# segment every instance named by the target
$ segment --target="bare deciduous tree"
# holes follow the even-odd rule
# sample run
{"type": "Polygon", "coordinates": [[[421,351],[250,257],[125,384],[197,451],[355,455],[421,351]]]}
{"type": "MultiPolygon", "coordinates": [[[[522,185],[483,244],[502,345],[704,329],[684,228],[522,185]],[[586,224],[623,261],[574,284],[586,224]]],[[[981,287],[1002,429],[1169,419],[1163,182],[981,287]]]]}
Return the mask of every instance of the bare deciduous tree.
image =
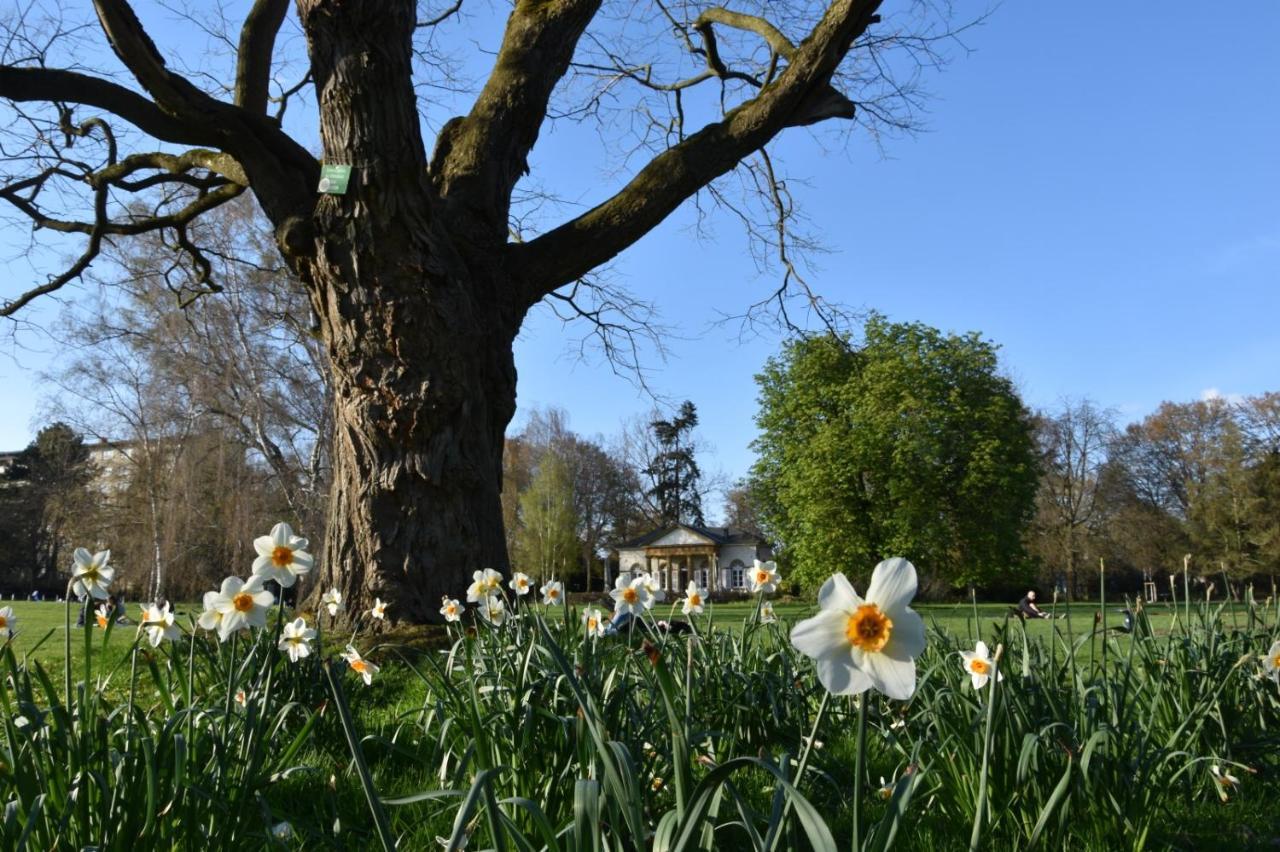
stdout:
{"type": "Polygon", "coordinates": [[[500,502],[502,437],[516,406],[512,344],[527,312],[543,300],[570,298],[570,311],[597,322],[592,301],[577,302],[584,281],[687,201],[730,210],[768,240],[766,254],[783,272],[777,291],[759,302],[790,320],[791,303],[826,322],[831,314],[800,276],[787,234],[795,220],[784,178],[776,174],[764,148],[785,129],[850,118],[877,132],[911,124],[920,70],[938,62],[935,45],[949,34],[928,16],[933,4],[919,3],[881,24],[877,0],[744,0],[736,11],[684,0],[518,0],[512,4],[493,67],[468,112],[438,124],[425,80],[452,86],[445,32],[462,4],[422,9],[407,0],[296,0],[253,0],[237,34],[221,34],[229,54],[170,61],[126,0],[94,0],[95,27],[60,18],[36,21],[31,7],[10,11],[0,67],[0,96],[10,104],[0,199],[43,232],[81,241],[71,265],[0,304],[4,317],[78,279],[111,241],[162,232],[194,275],[181,289],[183,301],[218,289],[208,252],[193,234],[200,217],[248,191],[259,202],[283,259],[307,291],[333,380],[334,468],[321,579],[340,588],[357,611],[379,594],[398,620],[434,618],[441,594],[458,592],[474,568],[508,566],[500,502]],[[543,125],[557,118],[614,124],[606,114],[620,104],[630,112],[619,169],[631,175],[620,189],[570,220],[512,234],[520,183],[543,125]],[[317,194],[321,166],[304,140],[285,132],[283,114],[309,98],[315,107],[324,162],[352,169],[345,194],[317,194]],[[742,165],[743,183],[763,189],[759,207],[739,202],[720,179],[742,165]],[[277,48],[286,20],[306,37],[304,62],[277,48]],[[429,155],[423,127],[441,127],[429,155]],[[99,62],[102,37],[115,57],[99,62]]]}

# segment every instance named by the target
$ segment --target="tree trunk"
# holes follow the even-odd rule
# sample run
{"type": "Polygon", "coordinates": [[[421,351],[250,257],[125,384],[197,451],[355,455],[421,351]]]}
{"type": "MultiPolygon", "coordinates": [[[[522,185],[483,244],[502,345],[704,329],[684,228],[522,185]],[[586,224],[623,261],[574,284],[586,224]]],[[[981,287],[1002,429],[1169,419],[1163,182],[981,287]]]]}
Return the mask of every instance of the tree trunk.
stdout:
{"type": "Polygon", "coordinates": [[[435,308],[432,285],[406,283],[405,290],[416,290],[402,306],[387,302],[385,281],[382,302],[346,305],[350,311],[328,319],[324,327],[333,360],[335,399],[334,466],[327,531],[318,592],[337,587],[353,608],[367,608],[376,596],[391,603],[387,615],[395,620],[427,621],[436,617],[442,596],[461,596],[474,570],[491,567],[506,573],[508,565],[500,502],[503,436],[515,408],[515,372],[510,340],[494,340],[485,321],[458,322],[435,308]],[[407,336],[395,332],[407,323],[416,330],[407,336]],[[398,322],[387,316],[388,311],[404,315],[398,322]]]}
{"type": "Polygon", "coordinates": [[[278,240],[306,284],[329,357],[334,399],[333,473],[325,540],[313,598],[335,586],[348,603],[347,618],[355,618],[381,597],[391,621],[437,621],[441,596],[461,596],[476,569],[508,570],[500,500],[504,432],[515,411],[514,337],[524,313],[494,258],[500,253],[477,241],[468,226],[473,211],[446,210],[428,191],[428,173],[411,73],[414,3],[307,0],[298,3],[319,96],[324,162],[352,166],[346,193],[320,197],[310,223],[278,225],[278,240]],[[299,232],[314,243],[309,250],[298,250],[299,232]]]}

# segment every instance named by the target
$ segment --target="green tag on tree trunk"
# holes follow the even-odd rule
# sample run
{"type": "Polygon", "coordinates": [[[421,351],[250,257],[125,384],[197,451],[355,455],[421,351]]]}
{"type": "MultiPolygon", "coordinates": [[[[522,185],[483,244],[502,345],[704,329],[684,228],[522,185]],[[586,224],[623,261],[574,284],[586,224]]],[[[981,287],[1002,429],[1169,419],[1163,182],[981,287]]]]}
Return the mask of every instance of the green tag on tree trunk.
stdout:
{"type": "Polygon", "coordinates": [[[340,195],[346,194],[352,167],[348,165],[332,164],[323,164],[318,190],[322,193],[340,195]]]}

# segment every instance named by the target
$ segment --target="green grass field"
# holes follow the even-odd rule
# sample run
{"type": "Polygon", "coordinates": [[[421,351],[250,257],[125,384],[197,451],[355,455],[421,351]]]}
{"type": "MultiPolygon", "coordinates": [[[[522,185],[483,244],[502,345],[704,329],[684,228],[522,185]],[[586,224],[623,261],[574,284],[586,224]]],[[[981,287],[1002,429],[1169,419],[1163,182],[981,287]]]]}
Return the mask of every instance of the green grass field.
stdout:
{"type": "MultiPolygon", "coordinates": [[[[382,668],[368,687],[337,661],[338,687],[329,687],[319,655],[295,665],[276,654],[270,630],[220,645],[208,635],[132,655],[136,627],[118,624],[108,631],[70,627],[72,716],[64,712],[65,609],[61,604],[12,602],[18,633],[8,644],[0,799],[19,802],[0,823],[0,847],[9,848],[30,823],[42,849],[155,848],[371,850],[388,835],[397,849],[441,848],[442,839],[468,839],[470,848],[589,850],[596,831],[618,849],[665,848],[656,835],[639,845],[626,839],[685,823],[692,793],[720,777],[707,767],[741,765],[719,783],[715,837],[691,837],[688,849],[827,849],[807,833],[813,825],[778,809],[808,807],[841,848],[849,849],[855,807],[876,830],[866,849],[878,850],[891,823],[898,850],[967,849],[984,753],[985,698],[972,692],[955,653],[981,639],[1005,643],[1007,675],[989,749],[990,793],[981,849],[1273,850],[1280,842],[1280,689],[1258,675],[1257,655],[1278,635],[1276,607],[1147,606],[1137,637],[1121,632],[1120,606],[1107,604],[1104,634],[1092,629],[1097,602],[1056,608],[1059,619],[1019,623],[1001,603],[915,606],[929,627],[928,649],[918,661],[918,691],[905,703],[871,695],[865,756],[868,785],[855,797],[856,713],[849,699],[823,700],[810,663],[789,646],[790,625],[815,613],[815,605],[779,601],[777,625],[753,626],[754,603],[718,604],[697,621],[699,639],[660,640],[662,668],[623,637],[584,643],[578,621],[555,608],[533,618],[463,639],[459,629],[421,628],[355,637],[355,644],[382,668]],[[1221,763],[1244,780],[1220,800],[1208,767],[1221,763]],[[798,781],[793,763],[812,733],[823,743],[798,781]],[[92,642],[94,691],[80,686],[85,638],[92,642]],[[18,720],[38,719],[44,736],[27,737],[18,720]],[[875,785],[882,776],[893,799],[886,808],[875,785]],[[85,778],[96,779],[87,796],[70,793],[85,778]],[[283,821],[293,834],[281,840],[270,832],[283,821]],[[792,793],[770,771],[796,782],[792,793]]],[[[324,636],[325,656],[332,660],[352,636],[324,636]]],[[[667,604],[653,612],[656,618],[682,617],[667,604]]],[[[198,607],[177,607],[184,627],[198,607]]]]}

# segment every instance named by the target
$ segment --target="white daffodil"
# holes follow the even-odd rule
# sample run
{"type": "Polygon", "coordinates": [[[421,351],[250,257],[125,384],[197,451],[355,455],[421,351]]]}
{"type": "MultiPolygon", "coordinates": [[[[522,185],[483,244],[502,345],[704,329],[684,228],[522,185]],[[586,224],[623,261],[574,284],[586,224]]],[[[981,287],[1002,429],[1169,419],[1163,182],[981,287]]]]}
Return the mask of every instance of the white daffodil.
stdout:
{"type": "Polygon", "coordinates": [[[0,609],[0,635],[12,636],[16,630],[17,619],[13,613],[12,607],[6,606],[0,609]]]}
{"type": "Polygon", "coordinates": [[[607,627],[607,623],[604,619],[602,611],[598,608],[588,607],[583,614],[582,619],[587,636],[597,638],[605,636],[607,627]]]}
{"type": "Polygon", "coordinates": [[[886,782],[886,779],[882,776],[880,776],[880,785],[877,793],[880,799],[888,801],[892,797],[893,793],[893,782],[886,782]]]}
{"type": "Polygon", "coordinates": [[[166,602],[162,607],[154,604],[145,605],[141,607],[142,611],[139,629],[146,631],[151,647],[158,647],[163,640],[175,641],[181,636],[181,630],[175,622],[175,617],[170,608],[170,604],[166,602]]]}
{"type": "Polygon", "coordinates": [[[687,587],[685,595],[682,604],[682,611],[684,615],[697,614],[702,614],[704,610],[707,590],[698,587],[695,582],[690,582],[687,587]]]}
{"type": "Polygon", "coordinates": [[[768,601],[764,601],[760,608],[759,614],[760,624],[766,624],[776,623],[777,619],[772,602],[768,601]]]}
{"type": "Polygon", "coordinates": [[[85,548],[76,548],[73,555],[73,593],[80,598],[88,596],[102,600],[106,600],[108,596],[107,589],[114,577],[115,569],[108,566],[110,551],[104,550],[91,555],[85,548]]]}
{"type": "Polygon", "coordinates": [[[29,719],[23,715],[18,715],[13,718],[13,723],[15,728],[22,729],[29,727],[31,724],[29,719]]]}
{"type": "Polygon", "coordinates": [[[444,596],[442,599],[442,606],[440,610],[441,615],[444,616],[447,622],[457,622],[461,620],[463,608],[458,600],[444,596]]]}
{"type": "Polygon", "coordinates": [[[303,617],[298,617],[293,621],[284,625],[281,632],[281,637],[278,647],[287,653],[291,661],[296,663],[299,659],[309,656],[311,652],[310,643],[316,636],[316,631],[308,627],[303,617]]]}
{"type": "Polygon", "coordinates": [[[207,630],[217,630],[220,640],[224,642],[236,631],[256,627],[265,627],[267,610],[275,602],[272,594],[261,587],[264,581],[262,575],[252,575],[247,582],[237,577],[228,577],[222,582],[220,590],[207,592],[204,597],[204,610],[198,621],[199,626],[207,630]]]}
{"type": "Polygon", "coordinates": [[[509,587],[519,598],[529,594],[532,589],[532,580],[528,575],[521,572],[514,572],[508,584],[509,587]]]}
{"type": "Polygon", "coordinates": [[[542,598],[542,605],[563,605],[563,584],[559,581],[553,581],[544,584],[541,588],[542,598]]]}
{"type": "Polygon", "coordinates": [[[106,604],[102,604],[97,607],[95,611],[95,615],[97,626],[102,629],[106,629],[109,626],[111,618],[111,608],[106,604]]]}
{"type": "Polygon", "coordinates": [[[342,656],[349,664],[352,670],[361,676],[366,685],[371,685],[373,676],[380,670],[378,666],[364,659],[352,645],[348,645],[342,656]]]}
{"type": "Polygon", "coordinates": [[[832,694],[858,694],[872,687],[891,698],[905,700],[913,694],[915,687],[915,659],[923,652],[926,642],[924,621],[908,607],[917,589],[916,570],[906,559],[896,558],[879,563],[874,570],[865,600],[859,597],[843,574],[834,575],[824,583],[819,593],[820,614],[796,624],[791,633],[791,642],[801,652],[815,660],[819,680],[832,694]]]}
{"type": "Polygon", "coordinates": [[[311,572],[315,559],[305,551],[309,540],[295,535],[288,523],[276,523],[269,535],[258,537],[254,542],[254,547],[258,555],[253,564],[252,573],[276,581],[283,588],[293,587],[298,577],[311,572]]]}
{"type": "Polygon", "coordinates": [[[370,614],[374,619],[385,620],[388,603],[376,597],[375,600],[375,604],[370,611],[370,614]]]}
{"type": "Polygon", "coordinates": [[[332,588],[322,595],[321,602],[327,609],[331,617],[335,617],[339,611],[343,609],[343,599],[340,591],[336,588],[332,588]]]}
{"type": "Polygon", "coordinates": [[[242,707],[247,706],[247,693],[242,689],[238,689],[235,694],[234,699],[236,703],[242,707]]]}
{"type": "Polygon", "coordinates": [[[775,561],[762,562],[755,559],[751,575],[751,589],[753,593],[770,594],[776,591],[780,578],[775,561]]]}
{"type": "Polygon", "coordinates": [[[505,619],[506,613],[505,603],[501,597],[497,595],[488,595],[481,604],[480,611],[485,620],[496,626],[502,624],[505,619]]]}
{"type": "Polygon", "coordinates": [[[1262,659],[1263,668],[1266,673],[1275,680],[1277,684],[1280,684],[1280,641],[1276,641],[1270,648],[1267,653],[1262,659]]]}
{"type": "Polygon", "coordinates": [[[640,614],[646,610],[652,605],[653,599],[645,584],[642,576],[633,578],[631,574],[625,572],[616,577],[615,588],[609,593],[614,601],[615,612],[619,614],[627,613],[640,614]]]}
{"type": "Polygon", "coordinates": [[[646,572],[639,575],[639,579],[649,595],[649,602],[646,607],[651,607],[656,603],[664,602],[666,598],[666,593],[662,586],[659,577],[646,572]]]}
{"type": "Polygon", "coordinates": [[[479,602],[484,598],[498,591],[501,586],[502,574],[492,569],[486,569],[473,572],[473,582],[469,587],[467,593],[467,600],[474,603],[479,602]]]}
{"type": "Polygon", "coordinates": [[[1216,790],[1221,801],[1225,802],[1229,800],[1229,794],[1235,790],[1240,784],[1240,779],[1235,776],[1228,771],[1224,772],[1217,764],[1210,766],[1210,773],[1216,783],[1216,790]]]}
{"type": "MultiPolygon", "coordinates": [[[[979,690],[986,686],[992,673],[996,668],[995,662],[991,659],[988,647],[985,642],[978,640],[974,651],[963,651],[959,652],[963,660],[962,664],[966,672],[970,674],[974,690],[979,690]]],[[[996,672],[997,681],[1003,681],[1002,673],[996,672]]]]}

